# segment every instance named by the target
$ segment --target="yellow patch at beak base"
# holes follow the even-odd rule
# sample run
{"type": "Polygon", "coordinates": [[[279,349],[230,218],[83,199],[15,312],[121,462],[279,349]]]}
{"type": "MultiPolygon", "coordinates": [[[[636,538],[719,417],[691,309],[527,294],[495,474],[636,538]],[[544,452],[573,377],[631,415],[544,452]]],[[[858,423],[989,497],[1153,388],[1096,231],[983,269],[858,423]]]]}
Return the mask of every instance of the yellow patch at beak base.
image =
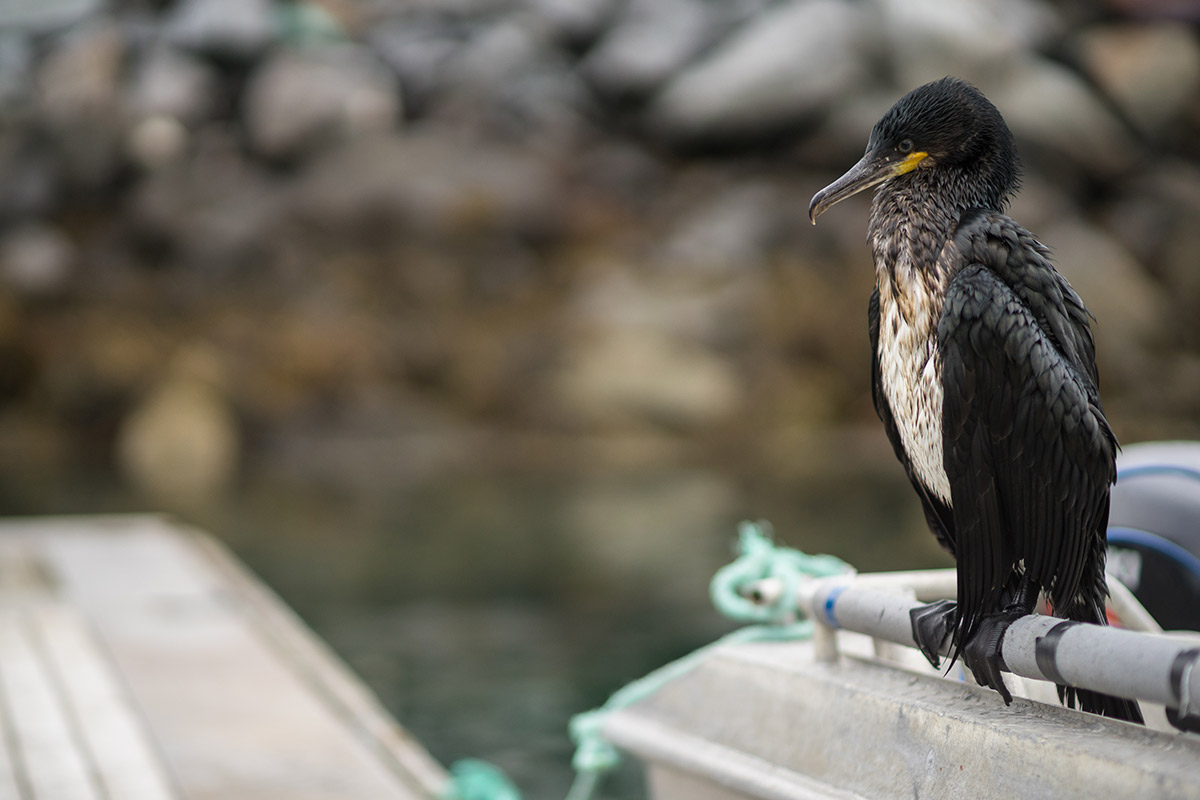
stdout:
{"type": "Polygon", "coordinates": [[[893,175],[896,176],[908,173],[917,168],[920,162],[929,155],[927,151],[918,151],[909,154],[901,161],[897,163],[893,170],[893,175]]]}

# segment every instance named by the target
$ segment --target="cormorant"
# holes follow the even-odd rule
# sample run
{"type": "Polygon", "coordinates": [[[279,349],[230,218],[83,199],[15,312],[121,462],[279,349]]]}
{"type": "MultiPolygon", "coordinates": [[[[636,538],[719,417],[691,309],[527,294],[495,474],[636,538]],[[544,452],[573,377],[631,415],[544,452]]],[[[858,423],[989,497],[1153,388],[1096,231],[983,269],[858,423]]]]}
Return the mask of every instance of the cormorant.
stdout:
{"type": "MultiPolygon", "coordinates": [[[[1044,591],[1056,616],[1104,625],[1106,531],[1117,441],[1102,411],[1089,313],[1078,295],[1052,265],[1047,248],[1002,211],[1020,183],[1015,141],[998,110],[972,85],[948,76],[915,89],[898,101],[873,128],[862,160],[811,199],[810,220],[854,193],[876,186],[868,228],[877,282],[869,303],[873,400],[889,439],[920,498],[930,529],[957,563],[957,602],[943,601],[913,611],[913,637],[935,668],[943,640],[949,635],[953,659],[960,655],[978,680],[1012,702],[1001,676],[1003,632],[1014,619],[1032,612],[1044,591]]],[[[1059,694],[1068,705],[1112,717],[1141,721],[1136,702],[1060,685],[1059,694]]]]}

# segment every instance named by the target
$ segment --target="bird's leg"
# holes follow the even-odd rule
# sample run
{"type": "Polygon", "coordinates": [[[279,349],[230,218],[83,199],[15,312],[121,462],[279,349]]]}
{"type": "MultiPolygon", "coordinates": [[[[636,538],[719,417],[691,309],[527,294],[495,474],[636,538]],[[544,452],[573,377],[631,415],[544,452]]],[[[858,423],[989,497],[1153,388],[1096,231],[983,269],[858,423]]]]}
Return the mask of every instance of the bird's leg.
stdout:
{"type": "Polygon", "coordinates": [[[944,642],[950,635],[954,627],[957,605],[955,601],[942,600],[910,610],[910,619],[913,638],[916,645],[935,669],[940,666],[940,651],[944,642]]]}
{"type": "Polygon", "coordinates": [[[1019,611],[1021,616],[1032,614],[1040,592],[1040,587],[1027,573],[1023,573],[1013,596],[1004,609],[1005,612],[1015,612],[1019,611]]]}
{"type": "Polygon", "coordinates": [[[1002,654],[1003,636],[1014,620],[1031,613],[1041,590],[1027,573],[1022,576],[1011,600],[1002,611],[982,617],[972,636],[962,647],[963,660],[979,684],[996,690],[1002,697],[1006,705],[1011,704],[1012,697],[1003,681],[1001,672],[1007,670],[1002,654]]]}

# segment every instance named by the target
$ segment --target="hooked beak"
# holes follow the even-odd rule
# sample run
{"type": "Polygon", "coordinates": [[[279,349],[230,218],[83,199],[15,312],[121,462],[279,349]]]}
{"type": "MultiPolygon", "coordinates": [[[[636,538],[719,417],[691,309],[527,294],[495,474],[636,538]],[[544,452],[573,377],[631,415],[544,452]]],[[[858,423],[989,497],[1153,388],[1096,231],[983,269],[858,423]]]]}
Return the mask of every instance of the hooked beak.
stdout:
{"type": "Polygon", "coordinates": [[[810,221],[815,225],[817,218],[832,206],[844,199],[899,175],[912,171],[929,153],[921,151],[911,153],[899,160],[869,152],[843,175],[813,196],[809,208],[810,221]]]}

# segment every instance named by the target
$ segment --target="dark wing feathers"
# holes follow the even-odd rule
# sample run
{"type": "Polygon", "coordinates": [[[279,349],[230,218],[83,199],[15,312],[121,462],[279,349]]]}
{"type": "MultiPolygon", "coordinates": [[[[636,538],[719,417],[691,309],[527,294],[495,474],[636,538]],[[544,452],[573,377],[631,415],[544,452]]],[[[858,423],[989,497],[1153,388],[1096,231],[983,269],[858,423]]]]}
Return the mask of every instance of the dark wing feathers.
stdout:
{"type": "Polygon", "coordinates": [[[955,239],[965,265],[950,280],[938,332],[943,367],[945,464],[951,487],[959,579],[959,628],[955,633],[956,646],[968,640],[982,615],[1000,610],[1006,586],[1022,568],[1049,593],[1056,611],[1074,619],[1102,621],[1104,590],[1103,563],[1109,487],[1115,476],[1115,440],[1100,408],[1088,313],[1076,294],[1045,258],[1045,249],[1006,216],[990,213],[964,220],[955,239]]]}
{"type": "Polygon", "coordinates": [[[981,263],[1001,276],[1034,316],[1057,350],[1073,367],[1084,372],[1092,387],[1092,397],[1098,402],[1094,341],[1090,327],[1092,317],[1079,296],[1049,260],[1049,249],[1027,231],[1003,214],[976,209],[964,215],[956,231],[955,244],[964,258],[963,264],[981,263]]]}
{"type": "Polygon", "coordinates": [[[921,501],[927,523],[941,546],[954,557],[955,551],[953,516],[949,507],[935,496],[917,479],[903,445],[898,428],[882,387],[881,370],[878,351],[880,316],[880,305],[878,288],[872,294],[869,302],[868,317],[872,364],[872,391],[874,404],[896,456],[903,465],[909,478],[921,501]]]}

